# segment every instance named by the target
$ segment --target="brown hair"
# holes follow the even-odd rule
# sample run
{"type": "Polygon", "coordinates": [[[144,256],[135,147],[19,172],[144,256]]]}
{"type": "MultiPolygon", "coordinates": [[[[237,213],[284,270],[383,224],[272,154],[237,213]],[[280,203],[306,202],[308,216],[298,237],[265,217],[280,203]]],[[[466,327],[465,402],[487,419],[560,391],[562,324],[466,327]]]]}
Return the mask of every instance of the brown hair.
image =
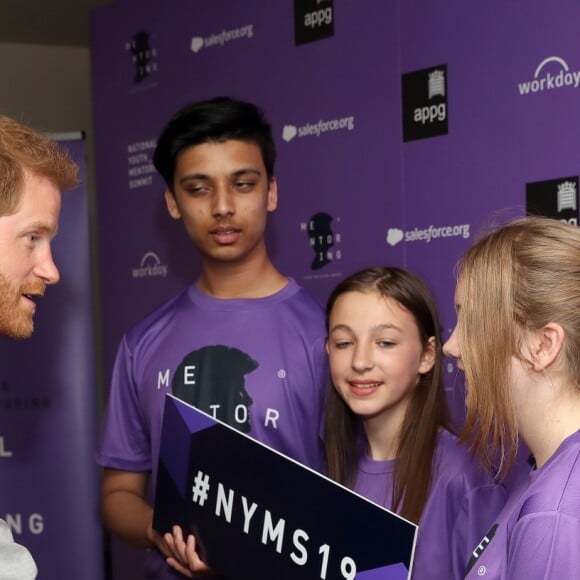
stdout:
{"type": "Polygon", "coordinates": [[[499,471],[504,474],[512,464],[517,447],[517,426],[514,406],[510,396],[510,361],[513,356],[523,361],[521,347],[526,331],[539,329],[551,321],[560,324],[565,332],[562,372],[564,380],[573,388],[580,390],[580,251],[580,229],[548,218],[530,217],[518,219],[486,235],[467,251],[459,265],[459,281],[463,289],[463,298],[458,317],[458,334],[462,358],[468,383],[467,414],[462,440],[471,439],[471,447],[489,470],[499,453],[499,471]]]}
{"type": "Polygon", "coordinates": [[[29,127],[20,123],[9,117],[0,114],[0,215],[6,215],[15,211],[19,202],[23,184],[25,170],[49,178],[61,191],[73,188],[77,183],[78,167],[70,158],[68,154],[52,141],[29,127]]]}
{"type": "MultiPolygon", "coordinates": [[[[416,276],[402,269],[391,267],[376,267],[357,272],[343,281],[333,290],[327,304],[326,315],[327,333],[332,309],[338,297],[347,292],[377,292],[382,296],[394,299],[415,318],[422,344],[426,345],[431,336],[435,338],[435,364],[431,370],[420,377],[404,420],[399,441],[394,473],[392,509],[411,521],[418,522],[427,500],[431,480],[433,461],[439,429],[443,427],[450,430],[446,400],[441,375],[442,349],[438,316],[434,299],[424,283],[416,276]]],[[[331,386],[328,394],[325,423],[325,446],[328,474],[333,479],[352,488],[355,484],[358,458],[358,434],[361,427],[360,420],[331,386]]]]}

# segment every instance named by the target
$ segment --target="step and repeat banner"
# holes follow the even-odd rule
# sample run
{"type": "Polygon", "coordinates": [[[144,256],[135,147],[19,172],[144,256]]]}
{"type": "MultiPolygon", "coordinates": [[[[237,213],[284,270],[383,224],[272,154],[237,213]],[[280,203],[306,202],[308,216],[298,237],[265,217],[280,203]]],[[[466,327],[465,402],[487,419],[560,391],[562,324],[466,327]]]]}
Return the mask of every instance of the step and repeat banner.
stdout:
{"type": "Polygon", "coordinates": [[[66,577],[84,580],[103,580],[103,536],[99,518],[98,485],[99,474],[94,458],[97,430],[97,397],[93,330],[88,201],[86,182],[84,140],[80,137],[64,135],[57,138],[79,165],[81,183],[76,189],[63,193],[58,235],[53,240],[53,256],[61,275],[60,283],[46,290],[35,316],[35,332],[30,339],[16,342],[3,337],[0,353],[0,516],[11,528],[15,541],[26,546],[35,558],[42,580],[61,580],[66,577]]]}
{"type": "MultiPolygon", "coordinates": [[[[163,183],[151,164],[156,138],[171,114],[190,101],[226,94],[260,104],[273,126],[278,152],[279,207],[269,222],[268,243],[274,262],[322,302],[341,278],[365,266],[384,264],[403,266],[423,277],[438,299],[446,338],[454,324],[453,296],[455,263],[484,225],[533,212],[577,223],[580,162],[577,144],[580,121],[580,38],[576,31],[580,7],[574,0],[468,3],[450,0],[434,4],[428,0],[170,0],[120,0],[91,14],[91,43],[95,128],[105,376],[109,377],[118,342],[127,328],[200,274],[196,252],[180,225],[167,216],[163,198],[163,183]]],[[[458,422],[463,416],[464,387],[451,360],[446,367],[448,395],[458,422]]]]}

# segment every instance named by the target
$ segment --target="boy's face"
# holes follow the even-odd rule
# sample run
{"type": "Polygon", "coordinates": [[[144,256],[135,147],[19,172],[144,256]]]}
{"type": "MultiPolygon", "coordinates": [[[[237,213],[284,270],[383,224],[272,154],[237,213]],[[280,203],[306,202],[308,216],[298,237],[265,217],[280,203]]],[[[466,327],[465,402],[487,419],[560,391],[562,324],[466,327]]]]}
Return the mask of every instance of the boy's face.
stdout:
{"type": "Polygon", "coordinates": [[[61,204],[61,195],[59,190],[48,178],[25,171],[22,194],[16,211],[10,215],[0,216],[0,334],[20,339],[29,337],[33,331],[33,318],[36,308],[36,300],[44,294],[46,285],[58,282],[59,273],[53,261],[51,250],[51,241],[56,232],[61,204]]]}
{"type": "Polygon", "coordinates": [[[211,142],[189,147],[178,155],[174,179],[174,193],[166,190],[165,197],[169,213],[173,218],[182,220],[190,237],[201,253],[205,263],[216,262],[243,265],[265,257],[264,231],[267,213],[277,208],[277,189],[275,179],[268,180],[260,149],[256,144],[235,140],[223,142],[211,142]]]}

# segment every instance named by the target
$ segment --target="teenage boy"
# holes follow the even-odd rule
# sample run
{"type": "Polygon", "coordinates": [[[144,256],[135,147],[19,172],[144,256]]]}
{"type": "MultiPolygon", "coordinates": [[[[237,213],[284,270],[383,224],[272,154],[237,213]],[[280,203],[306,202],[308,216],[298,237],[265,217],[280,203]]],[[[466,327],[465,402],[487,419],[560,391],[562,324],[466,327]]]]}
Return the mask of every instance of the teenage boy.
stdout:
{"type": "Polygon", "coordinates": [[[135,546],[154,549],[150,565],[159,578],[179,577],[159,556],[171,559],[170,564],[190,576],[191,565],[183,554],[180,529],[178,549],[169,537],[169,544],[152,527],[153,510],[146,490],[155,483],[164,398],[168,391],[314,469],[323,467],[319,428],[327,371],[324,349],[325,334],[323,310],[295,281],[279,272],[269,258],[264,238],[268,213],[277,209],[278,193],[274,174],[275,148],[269,124],[254,104],[223,97],[187,105],[170,120],[159,138],[153,161],[166,184],[165,199],[170,216],[181,221],[201,256],[201,274],[195,282],[131,329],[121,341],[114,370],[98,460],[105,469],[102,486],[102,515],[107,528],[135,546]]]}

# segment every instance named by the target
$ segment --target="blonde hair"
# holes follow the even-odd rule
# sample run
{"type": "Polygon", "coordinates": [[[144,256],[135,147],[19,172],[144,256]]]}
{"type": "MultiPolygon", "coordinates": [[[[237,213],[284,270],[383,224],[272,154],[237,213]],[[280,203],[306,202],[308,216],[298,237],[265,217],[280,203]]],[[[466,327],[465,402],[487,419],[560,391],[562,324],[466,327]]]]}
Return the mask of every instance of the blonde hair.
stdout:
{"type": "Polygon", "coordinates": [[[512,464],[517,447],[517,425],[514,406],[510,396],[511,364],[512,356],[522,360],[521,347],[526,331],[539,329],[550,322],[557,322],[564,329],[565,339],[560,370],[564,383],[580,391],[580,228],[547,218],[529,217],[516,220],[486,235],[470,248],[460,262],[459,281],[463,290],[463,298],[458,319],[458,329],[462,358],[468,383],[467,414],[462,440],[472,439],[472,448],[486,467],[490,468],[499,453],[499,471],[504,474],[512,464]]]}
{"type": "Polygon", "coordinates": [[[61,191],[73,188],[77,184],[78,168],[67,153],[47,137],[7,116],[0,115],[0,215],[6,215],[15,211],[20,200],[24,178],[24,174],[27,170],[33,173],[46,177],[58,187],[61,191]]]}

